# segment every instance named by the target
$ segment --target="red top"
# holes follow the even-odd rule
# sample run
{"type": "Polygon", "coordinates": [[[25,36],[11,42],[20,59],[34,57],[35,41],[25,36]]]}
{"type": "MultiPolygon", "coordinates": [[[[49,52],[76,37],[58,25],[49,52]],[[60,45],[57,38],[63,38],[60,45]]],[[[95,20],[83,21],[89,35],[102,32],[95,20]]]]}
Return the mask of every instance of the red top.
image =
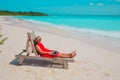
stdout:
{"type": "MultiPolygon", "coordinates": [[[[44,47],[45,46],[41,43],[39,43],[37,44],[42,51],[46,52],[50,52],[52,51],[44,47]]],[[[51,55],[47,53],[41,54],[39,53],[40,56],[49,58],[53,58],[57,57],[58,53],[57,55],[51,55]]]]}
{"type": "Polygon", "coordinates": [[[46,52],[50,52],[51,50],[48,49],[44,47],[45,46],[41,43],[36,44],[39,46],[42,51],[46,52]]]}

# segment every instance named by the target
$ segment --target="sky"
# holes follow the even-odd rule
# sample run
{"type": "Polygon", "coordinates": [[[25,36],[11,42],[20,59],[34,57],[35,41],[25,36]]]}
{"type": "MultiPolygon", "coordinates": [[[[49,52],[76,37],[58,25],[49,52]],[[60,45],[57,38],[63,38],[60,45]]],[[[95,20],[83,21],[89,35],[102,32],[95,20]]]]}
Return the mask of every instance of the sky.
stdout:
{"type": "Polygon", "coordinates": [[[43,12],[49,14],[54,14],[71,15],[120,15],[120,0],[0,0],[0,10],[4,10],[17,11],[30,11],[43,12]]]}

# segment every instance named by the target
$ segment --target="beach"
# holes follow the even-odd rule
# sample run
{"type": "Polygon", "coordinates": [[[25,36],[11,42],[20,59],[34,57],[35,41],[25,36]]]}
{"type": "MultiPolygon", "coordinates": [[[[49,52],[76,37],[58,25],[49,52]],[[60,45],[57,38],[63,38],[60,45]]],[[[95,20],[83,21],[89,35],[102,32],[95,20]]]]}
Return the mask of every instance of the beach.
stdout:
{"type": "Polygon", "coordinates": [[[87,34],[81,34],[81,38],[79,39],[71,37],[74,33],[74,32],[57,28],[49,26],[45,24],[37,24],[21,19],[14,18],[5,16],[1,16],[0,19],[0,23],[1,29],[0,33],[4,35],[3,37],[7,37],[8,38],[3,45],[0,45],[0,51],[1,49],[0,56],[0,73],[1,80],[17,80],[15,79],[22,80],[120,80],[120,65],[119,60],[120,62],[120,56],[119,52],[120,52],[119,48],[120,48],[119,43],[120,45],[119,41],[111,43],[111,40],[104,38],[96,36],[90,36],[87,34]],[[52,68],[48,67],[44,64],[48,62],[39,62],[39,60],[26,60],[27,65],[18,66],[14,60],[15,59],[15,55],[20,53],[22,50],[26,48],[27,32],[31,32],[33,31],[38,35],[42,37],[42,41],[43,43],[47,48],[57,50],[61,52],[68,53],[74,51],[72,50],[76,50],[77,54],[78,55],[74,58],[76,62],[70,62],[67,70],[59,68],[52,68]],[[101,41],[99,43],[99,40],[103,40],[101,41]]]}

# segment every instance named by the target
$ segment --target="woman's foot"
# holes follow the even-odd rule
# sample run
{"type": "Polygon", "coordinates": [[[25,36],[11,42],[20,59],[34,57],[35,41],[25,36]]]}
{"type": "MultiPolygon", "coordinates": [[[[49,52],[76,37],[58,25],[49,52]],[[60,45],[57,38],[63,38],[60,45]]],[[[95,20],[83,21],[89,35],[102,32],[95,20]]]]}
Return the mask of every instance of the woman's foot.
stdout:
{"type": "Polygon", "coordinates": [[[72,58],[76,56],[76,51],[73,51],[70,55],[71,59],[72,58]]]}
{"type": "Polygon", "coordinates": [[[76,53],[76,50],[75,50],[71,53],[76,53]]]}

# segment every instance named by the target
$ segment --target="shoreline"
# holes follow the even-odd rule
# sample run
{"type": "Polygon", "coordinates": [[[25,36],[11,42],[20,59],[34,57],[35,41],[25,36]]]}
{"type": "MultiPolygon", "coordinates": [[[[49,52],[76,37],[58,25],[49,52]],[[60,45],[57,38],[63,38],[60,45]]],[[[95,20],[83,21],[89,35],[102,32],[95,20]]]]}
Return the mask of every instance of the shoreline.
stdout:
{"type": "MultiPolygon", "coordinates": [[[[116,39],[106,36],[102,36],[98,34],[95,35],[95,34],[88,32],[80,32],[73,30],[65,28],[65,29],[59,27],[55,27],[60,25],[55,25],[45,22],[37,22],[33,20],[34,21],[24,19],[20,19],[22,20],[35,25],[32,26],[36,25],[35,26],[34,28],[32,27],[25,27],[28,28],[38,31],[46,32],[51,34],[51,33],[55,35],[55,34],[61,36],[67,37],[70,38],[74,38],[88,44],[104,49],[106,49],[112,51],[113,51],[118,54],[120,53],[120,41],[119,37],[118,39],[116,39]],[[46,29],[50,28],[49,29],[49,30],[46,29]],[[51,28],[53,29],[50,29],[51,28]],[[100,43],[97,43],[98,42],[100,43]]],[[[18,19],[20,18],[16,18],[14,19],[18,19]]]]}
{"type": "MultiPolygon", "coordinates": [[[[85,35],[87,36],[81,34],[81,38],[80,39],[74,38],[74,32],[72,32],[60,29],[48,27],[43,27],[43,25],[38,25],[24,20],[20,20],[15,18],[7,17],[0,17],[1,29],[2,27],[1,33],[5,36],[3,37],[8,37],[8,40],[1,46],[0,47],[2,51],[0,54],[0,68],[3,70],[0,70],[0,72],[3,72],[3,74],[0,74],[1,78],[1,79],[6,80],[6,79],[13,80],[17,78],[21,74],[20,80],[21,79],[22,80],[26,79],[33,80],[40,80],[38,79],[47,80],[49,79],[54,80],[67,80],[65,79],[74,80],[80,79],[87,80],[91,80],[89,79],[96,80],[101,80],[99,79],[106,80],[119,80],[120,71],[119,66],[120,68],[119,60],[120,62],[120,54],[117,52],[116,52],[110,48],[106,50],[104,48],[106,44],[103,45],[103,48],[99,47],[98,42],[101,46],[101,42],[98,41],[99,39],[101,40],[105,40],[101,37],[97,38],[95,36],[91,36],[85,35]],[[42,36],[43,42],[48,48],[53,49],[59,50],[59,51],[67,53],[76,49],[77,53],[77,55],[75,58],[75,62],[73,63],[69,63],[69,69],[67,70],[65,70],[57,68],[46,68],[46,67],[42,65],[30,66],[30,62],[28,60],[29,64],[29,65],[18,66],[10,64],[13,59],[15,58],[14,56],[22,51],[26,46],[26,40],[27,36],[26,33],[31,31],[34,30],[36,34],[42,36]],[[86,40],[90,38],[92,40],[93,38],[93,42],[86,42],[88,41],[86,40]],[[97,43],[96,46],[92,43],[97,43]],[[45,76],[48,75],[47,77],[45,76]],[[72,38],[71,36],[72,34],[72,38]],[[31,78],[30,76],[31,74],[31,78]]],[[[107,40],[108,44],[110,43],[107,40]]]]}
{"type": "MultiPolygon", "coordinates": [[[[103,28],[99,29],[95,28],[95,27],[91,29],[86,27],[87,28],[82,28],[82,27],[80,28],[78,27],[82,25],[81,23],[81,25],[77,24],[77,23],[75,24],[80,25],[79,26],[76,26],[71,24],[71,25],[67,23],[63,23],[65,22],[61,23],[61,20],[59,24],[55,23],[57,22],[54,23],[53,21],[47,22],[46,23],[43,17],[43,20],[43,21],[38,19],[37,17],[33,17],[33,19],[30,17],[31,18],[27,17],[29,18],[25,17],[25,19],[23,15],[23,17],[14,17],[16,18],[25,20],[30,22],[35,23],[39,25],[41,25],[41,24],[56,28],[63,29],[64,30],[68,30],[72,32],[85,33],[94,35],[99,36],[101,36],[113,39],[119,39],[120,41],[120,29],[119,28],[117,29],[118,28],[111,30],[113,29],[101,29],[103,28]]],[[[115,24],[120,23],[118,21],[120,20],[115,21],[113,20],[114,22],[118,22],[115,24]]],[[[51,17],[51,18],[55,18],[53,17],[55,16],[51,17]]],[[[42,17],[38,17],[41,18],[42,18],[42,17]]],[[[115,26],[118,27],[120,26],[115,26]]],[[[61,17],[60,19],[62,19],[61,17]]],[[[72,23],[74,24],[76,23],[72,23]]]]}

